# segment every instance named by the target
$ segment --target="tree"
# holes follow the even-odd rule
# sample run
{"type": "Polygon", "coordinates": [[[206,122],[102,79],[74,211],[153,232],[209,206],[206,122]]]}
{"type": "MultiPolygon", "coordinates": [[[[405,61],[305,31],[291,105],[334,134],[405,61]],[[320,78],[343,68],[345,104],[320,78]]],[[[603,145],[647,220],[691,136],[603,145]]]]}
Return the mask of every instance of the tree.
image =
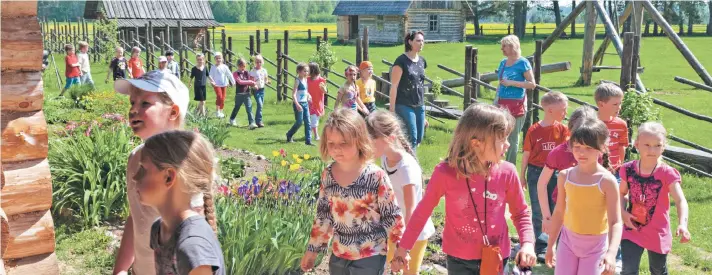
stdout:
{"type": "Polygon", "coordinates": [[[559,5],[559,1],[553,1],[553,9],[555,17],[555,24],[557,28],[561,23],[561,13],[559,5]]]}
{"type": "Polygon", "coordinates": [[[706,34],[708,35],[712,35],[712,0],[708,0],[707,2],[708,6],[708,13],[709,19],[706,30],[706,34]]]}
{"type": "Polygon", "coordinates": [[[292,1],[288,1],[284,0],[279,2],[279,9],[281,13],[281,21],[284,22],[291,22],[293,21],[292,14],[293,8],[292,1]]]}
{"type": "Polygon", "coordinates": [[[514,28],[515,35],[516,35],[520,38],[524,37],[526,31],[526,27],[527,15],[528,5],[527,1],[516,1],[513,6],[514,28]]]}
{"type": "Polygon", "coordinates": [[[481,19],[495,17],[504,15],[507,12],[509,4],[507,2],[495,1],[469,1],[465,3],[469,5],[469,12],[467,18],[472,20],[475,27],[475,35],[481,35],[479,29],[481,19]]]}

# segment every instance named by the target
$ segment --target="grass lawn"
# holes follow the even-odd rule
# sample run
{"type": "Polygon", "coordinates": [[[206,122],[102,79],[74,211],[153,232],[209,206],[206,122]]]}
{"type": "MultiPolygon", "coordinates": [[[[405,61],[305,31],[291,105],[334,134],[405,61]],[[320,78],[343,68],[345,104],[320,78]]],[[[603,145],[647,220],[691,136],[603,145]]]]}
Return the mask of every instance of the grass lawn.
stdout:
{"type": "MultiPolygon", "coordinates": [[[[641,77],[647,88],[655,97],[700,114],[712,116],[712,111],[707,104],[712,103],[712,93],[695,89],[673,81],[675,75],[701,82],[682,56],[666,37],[645,37],[641,44],[641,63],[645,70],[641,77]]],[[[673,261],[676,265],[671,274],[701,274],[712,271],[712,210],[711,179],[683,175],[683,187],[690,203],[690,229],[694,240],[688,245],[674,244],[673,253],[680,258],[673,261]]],[[[228,147],[246,149],[267,156],[274,150],[285,149],[290,153],[318,155],[318,148],[303,146],[303,129],[295,135],[296,143],[285,143],[285,134],[293,122],[294,118],[290,102],[277,102],[275,91],[267,89],[264,116],[267,127],[250,131],[245,128],[247,124],[244,108],[238,115],[238,121],[243,127],[231,128],[231,135],[226,143],[228,147]]],[[[464,44],[471,44],[479,49],[479,72],[493,72],[502,58],[496,38],[458,43],[427,44],[422,54],[428,61],[427,75],[431,78],[449,79],[455,76],[436,67],[440,64],[462,71],[464,67],[464,44]]],[[[541,85],[561,91],[570,96],[589,102],[594,102],[592,96],[595,86],[577,87],[573,84],[578,80],[581,63],[582,39],[556,41],[543,57],[544,63],[571,61],[570,71],[542,75],[541,85]]],[[[443,119],[444,123],[431,120],[424,142],[418,150],[419,160],[427,177],[437,163],[445,156],[456,121],[443,119]]],[[[712,149],[712,128],[709,123],[685,117],[667,109],[661,109],[664,122],[669,132],[712,149]]],[[[388,67],[379,60],[384,59],[392,61],[404,50],[401,46],[370,46],[370,56],[377,74],[387,71],[388,67]]],[[[709,47],[712,38],[700,37],[683,37],[684,41],[708,70],[712,70],[712,53],[709,47]]],[[[297,60],[306,61],[315,49],[314,41],[290,41],[290,56],[297,60]]],[[[91,69],[99,91],[112,90],[111,83],[105,85],[106,64],[94,64],[91,69]]],[[[53,66],[45,74],[45,87],[46,97],[49,101],[59,93],[53,66]]],[[[355,60],[355,46],[334,44],[333,48],[339,59],[355,60]]],[[[278,35],[270,34],[270,43],[262,44],[262,51],[267,59],[274,60],[278,35]]],[[[592,82],[597,83],[602,79],[618,81],[620,71],[610,70],[594,73],[592,82]]],[[[227,26],[228,32],[253,31],[256,25],[231,25],[227,26]]],[[[524,39],[522,43],[523,55],[533,53],[534,40],[524,39]]],[[[616,55],[606,55],[603,64],[615,66],[620,65],[616,55]]],[[[246,55],[247,42],[234,42],[233,49],[246,55]]],[[[462,98],[444,95],[440,98],[450,100],[452,105],[462,106],[462,98]]],[[[214,94],[209,90],[207,106],[214,110],[214,94]]],[[[493,93],[484,92],[481,102],[491,102],[493,93]]],[[[63,79],[62,56],[54,56],[55,60],[60,63],[59,72],[63,79]]],[[[232,111],[233,102],[228,96],[226,112],[232,111]]],[[[346,65],[340,62],[334,66],[336,71],[341,71],[346,65]]],[[[673,230],[676,225],[675,209],[672,207],[673,230]]],[[[274,73],[275,68],[267,63],[268,72],[274,73]]],[[[335,27],[330,27],[330,36],[335,37],[335,27]]],[[[579,106],[571,102],[569,112],[579,106]]],[[[442,213],[445,205],[441,204],[436,212],[442,213]]],[[[275,25],[275,28],[287,29],[287,25],[275,25]]],[[[331,77],[335,82],[342,83],[341,78],[331,77]]],[[[296,66],[289,63],[289,70],[294,71],[296,66]]],[[[323,23],[313,28],[323,30],[323,23]]],[[[616,52],[611,45],[607,53],[616,52]]],[[[333,87],[329,87],[332,94],[337,90],[333,87]]],[[[300,24],[299,28],[312,25],[300,24]]],[[[333,99],[328,102],[333,106],[333,99]]]]}

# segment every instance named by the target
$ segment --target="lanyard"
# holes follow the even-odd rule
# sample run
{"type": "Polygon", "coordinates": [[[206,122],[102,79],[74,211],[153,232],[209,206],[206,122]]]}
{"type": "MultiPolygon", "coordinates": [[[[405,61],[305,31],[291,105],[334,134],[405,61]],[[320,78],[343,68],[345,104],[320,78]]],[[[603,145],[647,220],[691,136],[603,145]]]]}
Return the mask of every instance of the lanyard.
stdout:
{"type": "MultiPolygon", "coordinates": [[[[657,162],[648,177],[643,177],[642,174],[641,162],[638,159],[638,176],[642,179],[648,179],[652,177],[654,177],[654,173],[658,165],[658,163],[657,162]]],[[[640,201],[644,203],[646,198],[646,192],[647,184],[645,184],[645,181],[640,181],[641,189],[640,201]]]]}
{"type": "Polygon", "coordinates": [[[483,233],[483,240],[486,246],[490,245],[487,235],[487,206],[486,199],[487,187],[489,179],[487,177],[485,180],[485,189],[483,194],[484,210],[484,220],[480,219],[476,204],[472,196],[472,193],[469,181],[469,176],[466,176],[466,182],[468,189],[469,196],[474,208],[474,211],[476,215],[478,222],[480,228],[483,233]],[[485,224],[483,228],[483,224],[482,226],[483,220],[485,224]]]}

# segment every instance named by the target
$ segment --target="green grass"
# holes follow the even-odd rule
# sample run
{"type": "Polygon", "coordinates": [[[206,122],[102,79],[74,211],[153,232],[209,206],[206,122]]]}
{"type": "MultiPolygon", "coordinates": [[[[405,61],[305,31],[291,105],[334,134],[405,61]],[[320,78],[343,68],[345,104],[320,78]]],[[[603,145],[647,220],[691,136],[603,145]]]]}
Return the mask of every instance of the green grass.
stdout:
{"type": "MultiPolygon", "coordinates": [[[[654,97],[703,115],[712,116],[712,110],[707,106],[712,100],[712,93],[695,89],[672,80],[675,75],[702,82],[668,39],[664,37],[645,37],[641,44],[641,63],[645,70],[641,78],[654,97]]],[[[294,120],[290,102],[277,102],[275,92],[268,89],[265,101],[264,119],[267,127],[251,131],[244,128],[231,128],[231,137],[225,142],[228,147],[247,149],[267,157],[274,150],[284,148],[290,153],[318,155],[318,148],[303,146],[303,129],[295,135],[296,143],[285,144],[285,134],[294,120]]],[[[694,240],[688,245],[674,244],[673,253],[682,257],[681,264],[692,268],[689,274],[710,270],[712,261],[704,257],[712,252],[712,210],[710,185],[712,180],[684,175],[683,187],[690,203],[690,229],[694,240]]],[[[464,68],[464,44],[471,44],[479,49],[479,72],[491,72],[496,68],[502,57],[496,37],[459,43],[426,44],[422,54],[428,61],[427,75],[431,78],[449,79],[455,76],[436,67],[438,63],[460,71],[464,68]]],[[[581,65],[582,39],[558,40],[543,55],[544,64],[566,61],[572,62],[570,71],[542,75],[541,84],[587,102],[593,102],[592,96],[595,86],[575,87],[581,65]]],[[[427,177],[437,163],[444,158],[456,121],[443,119],[445,123],[430,120],[431,127],[427,129],[424,142],[418,150],[419,160],[427,177]]],[[[711,148],[712,141],[709,137],[712,131],[709,123],[686,117],[661,107],[663,121],[670,132],[680,137],[711,148]]],[[[389,67],[379,61],[383,59],[394,60],[403,50],[403,45],[395,46],[370,46],[370,59],[374,64],[376,74],[387,71],[389,67]]],[[[711,38],[699,37],[683,37],[684,41],[708,70],[712,69],[712,54],[708,54],[711,38]]],[[[299,41],[290,41],[290,56],[299,61],[306,61],[315,49],[315,42],[299,41]]],[[[103,83],[107,64],[94,64],[91,69],[99,90],[111,90],[112,86],[103,83]]],[[[45,74],[45,86],[48,100],[58,94],[54,70],[51,66],[45,74]]],[[[355,46],[334,44],[333,48],[339,59],[344,58],[353,61],[355,57],[355,46]]],[[[602,80],[619,80],[619,71],[612,70],[593,73],[593,84],[602,80]]],[[[262,51],[267,59],[275,60],[276,36],[271,34],[270,43],[262,44],[262,51]]],[[[525,37],[522,42],[522,54],[527,55],[534,51],[534,41],[525,37]]],[[[617,56],[607,54],[602,64],[617,66],[619,62],[617,56]]],[[[462,98],[444,95],[440,98],[450,100],[452,105],[462,106],[462,98]]],[[[244,54],[247,42],[234,42],[233,49],[244,54]]],[[[207,106],[214,108],[214,93],[208,92],[207,106]]],[[[245,127],[247,117],[242,109],[237,120],[245,127]]],[[[484,93],[481,102],[491,102],[493,93],[484,93]]],[[[60,74],[63,78],[62,56],[54,56],[59,63],[60,74]]],[[[228,96],[226,112],[232,111],[232,98],[228,96]]],[[[336,71],[341,71],[346,65],[340,62],[334,66],[336,71]]],[[[276,69],[267,63],[266,67],[272,75],[276,69]]],[[[671,218],[676,227],[675,210],[673,206],[671,218]]],[[[441,214],[445,207],[442,203],[435,211],[441,214]]],[[[570,102],[570,112],[579,106],[570,102]]],[[[335,82],[342,83],[339,77],[331,77],[335,82]]],[[[296,66],[289,63],[289,70],[294,71],[296,66]]],[[[607,53],[615,53],[611,45],[607,53]]],[[[332,94],[337,90],[333,87],[329,87],[332,94]]],[[[333,105],[333,99],[328,102],[333,105]]]]}
{"type": "Polygon", "coordinates": [[[60,270],[62,274],[74,275],[91,274],[111,274],[115,258],[109,246],[112,238],[104,233],[105,228],[101,227],[94,228],[82,231],[77,231],[66,224],[60,224],[64,221],[57,220],[56,235],[56,253],[60,266],[60,270]]]}

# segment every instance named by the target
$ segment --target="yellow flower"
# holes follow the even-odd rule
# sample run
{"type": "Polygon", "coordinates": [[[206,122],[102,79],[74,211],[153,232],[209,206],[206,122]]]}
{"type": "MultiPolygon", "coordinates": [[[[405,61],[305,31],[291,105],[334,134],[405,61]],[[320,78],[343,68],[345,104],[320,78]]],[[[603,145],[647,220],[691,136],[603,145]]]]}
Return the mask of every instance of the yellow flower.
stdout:
{"type": "Polygon", "coordinates": [[[287,161],[286,160],[282,160],[281,162],[281,166],[283,166],[283,167],[287,165],[287,161]]]}
{"type": "Polygon", "coordinates": [[[289,169],[292,171],[295,171],[299,169],[300,167],[300,165],[298,164],[292,164],[289,169]]]}
{"type": "Polygon", "coordinates": [[[298,154],[293,154],[292,156],[294,160],[295,158],[295,160],[299,158],[299,155],[298,154]]]}
{"type": "Polygon", "coordinates": [[[305,159],[303,160],[309,160],[311,156],[308,154],[304,154],[303,158],[305,159]]]}
{"type": "Polygon", "coordinates": [[[301,158],[297,158],[299,159],[296,159],[296,162],[299,164],[301,164],[303,160],[301,158]]]}
{"type": "Polygon", "coordinates": [[[272,155],[275,157],[279,156],[279,152],[278,151],[274,151],[273,150],[272,155]]]}

